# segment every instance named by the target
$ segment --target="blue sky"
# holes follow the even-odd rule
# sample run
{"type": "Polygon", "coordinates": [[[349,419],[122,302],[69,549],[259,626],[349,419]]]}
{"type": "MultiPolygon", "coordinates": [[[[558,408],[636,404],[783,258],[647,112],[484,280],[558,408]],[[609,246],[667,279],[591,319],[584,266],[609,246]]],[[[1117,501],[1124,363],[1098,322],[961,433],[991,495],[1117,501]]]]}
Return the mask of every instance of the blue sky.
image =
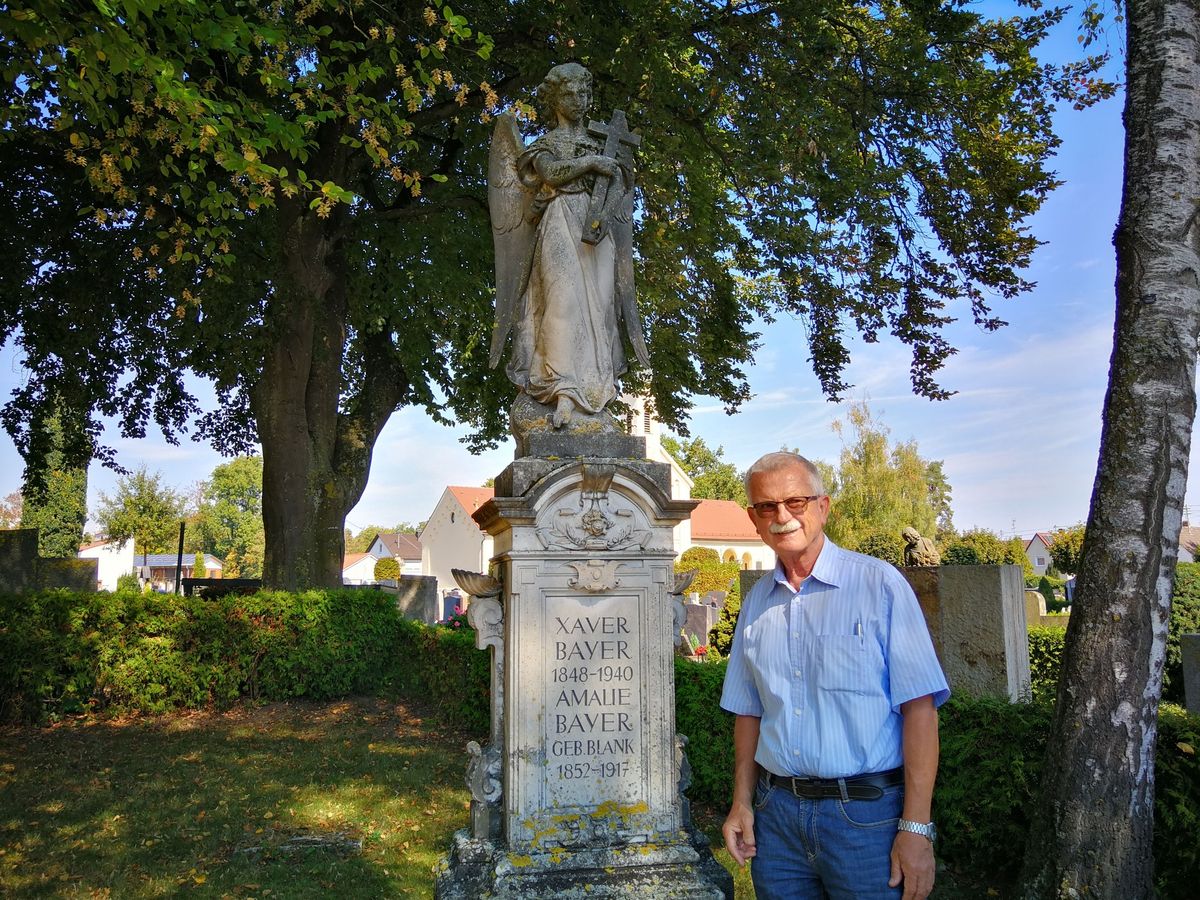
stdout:
{"type": "MultiPolygon", "coordinates": [[[[1122,146],[1120,97],[1087,111],[1062,110],[1055,119],[1063,144],[1052,166],[1064,182],[1032,221],[1033,232],[1043,243],[1028,274],[1038,287],[1014,301],[996,300],[993,310],[1010,325],[989,335],[967,321],[954,324],[947,334],[959,351],[941,372],[941,385],[957,392],[951,399],[934,403],[910,394],[907,350],[893,339],[854,347],[847,400],[865,399],[896,440],[915,439],[924,458],[942,460],[953,491],[954,521],[960,529],[978,526],[1021,536],[1085,520],[1095,470],[1114,315],[1114,259],[1111,239],[1119,206],[1122,146]]],[[[748,374],[754,398],[730,418],[718,404],[698,397],[690,429],[742,469],[764,452],[789,445],[814,458],[835,462],[841,445],[830,424],[846,414],[846,406],[825,402],[808,363],[801,323],[782,319],[764,331],[763,346],[748,374]]],[[[347,521],[350,528],[426,519],[446,484],[479,485],[512,461],[512,445],[473,457],[460,441],[464,431],[433,424],[417,409],[395,414],[378,441],[367,491],[347,521]]],[[[165,482],[183,490],[207,476],[222,458],[205,445],[188,442],[174,448],[160,438],[125,440],[108,435],[122,465],[162,471],[165,482]]],[[[19,488],[22,463],[7,436],[0,432],[0,496],[19,488]]],[[[12,346],[0,350],[0,397],[23,377],[12,346]]],[[[94,510],[99,492],[112,493],[117,476],[93,464],[89,481],[89,508],[94,510]]],[[[1051,46],[1053,52],[1070,52],[1076,40],[1066,31],[1051,46]]],[[[1200,495],[1189,488],[1187,504],[1200,504],[1200,495]]]]}

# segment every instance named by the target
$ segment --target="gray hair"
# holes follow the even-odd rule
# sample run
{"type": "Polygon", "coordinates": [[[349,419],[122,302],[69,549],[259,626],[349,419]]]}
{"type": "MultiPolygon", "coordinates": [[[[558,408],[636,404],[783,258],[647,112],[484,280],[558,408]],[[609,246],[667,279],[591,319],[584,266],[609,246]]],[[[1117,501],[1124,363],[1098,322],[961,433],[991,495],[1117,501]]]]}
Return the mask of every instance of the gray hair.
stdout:
{"type": "Polygon", "coordinates": [[[808,459],[796,453],[788,451],[777,451],[763,455],[745,471],[743,478],[747,498],[750,499],[750,481],[752,476],[792,468],[802,468],[806,473],[810,484],[810,488],[815,494],[824,496],[826,492],[822,477],[817,467],[808,459]]]}

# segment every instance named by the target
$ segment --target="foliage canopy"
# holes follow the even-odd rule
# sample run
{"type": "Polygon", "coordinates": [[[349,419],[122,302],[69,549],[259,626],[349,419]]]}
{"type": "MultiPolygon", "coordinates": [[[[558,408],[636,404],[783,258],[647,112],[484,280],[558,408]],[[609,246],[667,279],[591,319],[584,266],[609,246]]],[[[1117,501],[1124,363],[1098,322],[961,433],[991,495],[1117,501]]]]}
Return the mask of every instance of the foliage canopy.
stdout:
{"type": "Polygon", "coordinates": [[[941,331],[956,315],[998,328],[988,297],[1010,298],[1028,286],[1019,273],[1036,245],[1025,224],[1055,183],[1044,164],[1057,142],[1049,125],[1056,99],[1087,102],[1107,89],[1089,78],[1094,62],[1064,67],[1041,65],[1032,54],[1062,10],[989,20],[956,4],[745,2],[512,2],[386,6],[358,0],[29,2],[0,11],[5,60],[0,88],[0,195],[10,216],[29,223],[27,246],[6,245],[0,336],[18,335],[32,375],[4,422],[22,448],[32,436],[27,413],[57,389],[79,424],[75,448],[97,452],[98,412],[120,412],[131,434],[151,419],[174,434],[193,422],[201,435],[233,454],[257,441],[264,450],[265,577],[277,585],[334,583],[339,572],[343,521],[365,487],[374,440],[395,408],[420,403],[437,419],[471,423],[474,447],[499,439],[508,387],[480,353],[490,319],[490,246],[484,200],[488,119],[503,106],[524,99],[550,65],[573,57],[595,70],[597,111],[621,107],[647,137],[641,163],[637,278],[654,371],[631,373],[631,389],[649,391],[664,423],[681,426],[697,393],[734,407],[748,396],[744,368],[754,348],[753,317],[793,316],[804,325],[811,364],[827,395],[844,392],[848,328],[872,342],[887,332],[912,348],[912,388],[926,397],[946,396],[935,375],[952,350],[941,331]],[[87,278],[93,275],[111,326],[104,335],[60,325],[62,307],[85,308],[87,278]],[[181,380],[183,368],[214,380],[221,406],[203,414],[181,380]]]}

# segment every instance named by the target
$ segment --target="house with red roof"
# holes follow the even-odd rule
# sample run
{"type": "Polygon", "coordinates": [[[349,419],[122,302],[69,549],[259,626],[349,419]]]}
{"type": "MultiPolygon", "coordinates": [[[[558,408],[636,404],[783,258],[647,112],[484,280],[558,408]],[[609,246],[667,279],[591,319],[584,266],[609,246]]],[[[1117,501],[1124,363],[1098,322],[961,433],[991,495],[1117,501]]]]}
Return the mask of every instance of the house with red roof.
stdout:
{"type": "Polygon", "coordinates": [[[457,568],[477,572],[487,572],[493,551],[493,539],[472,520],[472,514],[494,496],[494,489],[489,487],[448,486],[439,499],[420,536],[422,566],[421,574],[437,577],[439,595],[445,597],[458,588],[450,570],[457,568]]]}
{"type": "Polygon", "coordinates": [[[1049,548],[1052,537],[1051,533],[1037,532],[1025,543],[1025,552],[1033,568],[1034,575],[1043,576],[1052,564],[1049,548]]]}
{"type": "MultiPolygon", "coordinates": [[[[717,551],[723,562],[736,561],[742,569],[767,569],[775,567],[774,552],[762,543],[744,507],[734,501],[702,499],[691,515],[691,525],[690,546],[706,547],[717,551]]],[[[676,547],[679,553],[689,547],[676,547]]]]}
{"type": "Polygon", "coordinates": [[[349,553],[344,555],[342,570],[342,585],[363,585],[376,583],[374,572],[378,558],[368,553],[349,553]]]}

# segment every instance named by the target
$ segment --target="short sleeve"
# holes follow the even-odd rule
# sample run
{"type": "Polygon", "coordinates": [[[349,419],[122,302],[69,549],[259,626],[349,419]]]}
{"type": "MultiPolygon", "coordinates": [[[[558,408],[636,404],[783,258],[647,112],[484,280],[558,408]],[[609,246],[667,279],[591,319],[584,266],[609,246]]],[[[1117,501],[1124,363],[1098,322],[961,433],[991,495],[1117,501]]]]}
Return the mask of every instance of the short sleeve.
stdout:
{"type": "Polygon", "coordinates": [[[932,694],[935,707],[941,706],[950,696],[949,687],[936,655],[924,616],[915,595],[907,582],[897,573],[895,579],[889,579],[888,587],[892,595],[889,626],[888,655],[889,692],[893,712],[899,713],[900,707],[904,702],[932,694]]]}
{"type": "Polygon", "coordinates": [[[751,619],[753,607],[758,606],[753,601],[758,591],[753,588],[743,603],[735,629],[720,702],[722,708],[734,714],[761,717],[763,713],[763,706],[745,654],[745,638],[744,633],[747,623],[751,619]]]}

